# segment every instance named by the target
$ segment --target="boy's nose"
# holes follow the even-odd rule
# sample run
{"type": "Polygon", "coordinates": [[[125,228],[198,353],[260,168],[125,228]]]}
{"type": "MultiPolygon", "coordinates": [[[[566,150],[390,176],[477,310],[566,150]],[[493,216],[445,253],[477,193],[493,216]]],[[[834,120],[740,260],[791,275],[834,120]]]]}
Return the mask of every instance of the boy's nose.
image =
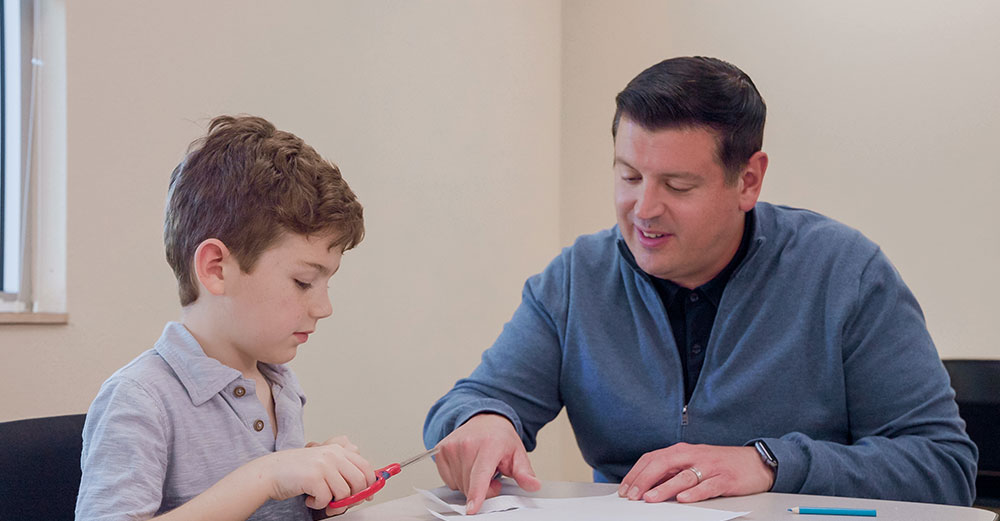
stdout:
{"type": "Polygon", "coordinates": [[[332,306],[330,298],[328,294],[320,296],[313,305],[311,311],[312,316],[318,319],[326,318],[332,314],[332,306]]]}

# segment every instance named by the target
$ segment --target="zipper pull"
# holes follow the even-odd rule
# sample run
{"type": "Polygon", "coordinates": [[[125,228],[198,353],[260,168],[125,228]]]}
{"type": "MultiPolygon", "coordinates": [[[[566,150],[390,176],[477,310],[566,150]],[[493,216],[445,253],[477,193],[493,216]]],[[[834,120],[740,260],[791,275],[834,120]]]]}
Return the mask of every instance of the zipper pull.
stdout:
{"type": "Polygon", "coordinates": [[[686,403],[683,407],[682,412],[682,423],[681,421],[682,426],[684,426],[688,425],[688,406],[686,403]]]}

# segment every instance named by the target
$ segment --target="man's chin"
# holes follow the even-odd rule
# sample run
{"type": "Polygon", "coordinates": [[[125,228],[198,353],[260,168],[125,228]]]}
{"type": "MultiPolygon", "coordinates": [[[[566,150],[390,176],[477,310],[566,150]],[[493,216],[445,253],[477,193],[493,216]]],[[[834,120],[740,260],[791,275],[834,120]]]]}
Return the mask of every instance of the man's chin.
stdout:
{"type": "Polygon", "coordinates": [[[648,256],[636,256],[636,261],[641,270],[650,275],[658,278],[670,280],[670,276],[674,275],[674,270],[672,270],[670,264],[659,258],[652,258],[648,256]]]}

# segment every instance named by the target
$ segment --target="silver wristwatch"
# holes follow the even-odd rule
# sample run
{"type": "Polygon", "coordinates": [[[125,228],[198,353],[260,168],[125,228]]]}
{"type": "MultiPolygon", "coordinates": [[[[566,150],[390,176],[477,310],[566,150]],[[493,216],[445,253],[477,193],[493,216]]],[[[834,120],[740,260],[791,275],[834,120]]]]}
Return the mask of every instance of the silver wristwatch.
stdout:
{"type": "Polygon", "coordinates": [[[754,446],[765,464],[776,472],[778,467],[778,460],[770,449],[763,440],[758,440],[754,442],[754,446]]]}

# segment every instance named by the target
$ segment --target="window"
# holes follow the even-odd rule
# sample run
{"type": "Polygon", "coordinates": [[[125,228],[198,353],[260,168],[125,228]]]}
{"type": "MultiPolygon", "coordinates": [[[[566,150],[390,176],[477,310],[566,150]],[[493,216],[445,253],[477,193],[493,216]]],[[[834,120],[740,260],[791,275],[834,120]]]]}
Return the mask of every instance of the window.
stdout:
{"type": "Polygon", "coordinates": [[[0,282],[0,287],[5,301],[14,301],[20,289],[21,239],[21,187],[22,181],[21,150],[22,137],[21,120],[21,68],[22,56],[21,33],[21,12],[19,0],[4,0],[0,12],[0,29],[2,33],[0,57],[2,64],[0,75],[0,210],[0,282]]]}
{"type": "Polygon", "coordinates": [[[0,322],[65,322],[65,191],[65,131],[66,127],[65,76],[65,0],[0,0],[0,61],[0,211],[0,322]]]}

